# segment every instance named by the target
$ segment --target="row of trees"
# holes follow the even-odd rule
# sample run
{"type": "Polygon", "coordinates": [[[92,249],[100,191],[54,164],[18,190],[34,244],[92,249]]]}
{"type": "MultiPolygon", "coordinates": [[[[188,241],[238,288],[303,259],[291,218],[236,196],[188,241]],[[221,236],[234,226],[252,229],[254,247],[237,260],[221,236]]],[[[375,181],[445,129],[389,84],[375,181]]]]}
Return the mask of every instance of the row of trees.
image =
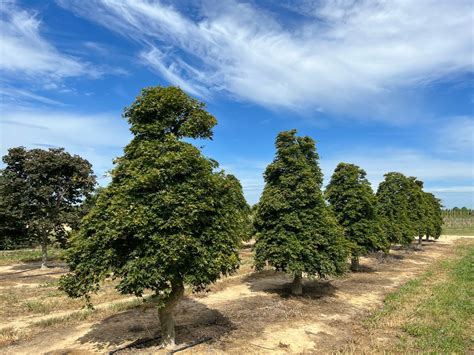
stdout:
{"type": "Polygon", "coordinates": [[[269,264],[276,269],[295,275],[291,291],[295,294],[302,294],[302,274],[323,277],[342,273],[345,269],[346,258],[351,254],[351,267],[356,272],[359,267],[359,257],[375,251],[388,251],[391,244],[409,245],[417,235],[420,244],[423,236],[437,238],[441,235],[442,222],[440,201],[432,194],[423,191],[423,183],[415,178],[394,172],[387,173],[376,194],[372,190],[365,171],[354,164],[340,163],[335,170],[325,191],[321,191],[323,179],[314,142],[310,137],[298,137],[295,130],[279,133],[276,142],[276,156],[265,172],[265,187],[255,212],[255,254],[257,270],[269,264]]]}
{"type": "MultiPolygon", "coordinates": [[[[322,191],[323,179],[313,138],[297,136],[296,130],[282,132],[277,136],[275,158],[265,171],[265,187],[258,205],[251,211],[244,199],[240,182],[234,177],[219,170],[217,162],[204,156],[187,138],[210,139],[217,120],[205,110],[205,104],[189,97],[178,87],[154,87],[145,89],[124,114],[135,137],[124,149],[124,155],[116,160],[111,183],[88,201],[86,214],[78,231],[73,234],[67,254],[70,273],[61,278],[60,287],[72,297],[89,297],[91,292],[96,292],[105,278],[116,278],[118,292],[142,296],[145,290],[151,290],[157,303],[164,345],[174,345],[173,308],[183,294],[185,284],[198,291],[238,268],[241,242],[255,236],[255,265],[258,271],[268,266],[293,275],[292,293],[302,294],[302,277],[339,275],[345,271],[348,257],[352,255],[352,266],[357,269],[359,257],[373,251],[382,250],[387,252],[392,243],[409,244],[415,236],[438,237],[440,232],[440,203],[434,196],[423,191],[421,182],[398,173],[388,173],[375,195],[363,170],[355,165],[342,163],[337,167],[326,190],[322,191]]],[[[20,226],[29,234],[53,233],[55,227],[70,224],[67,213],[80,205],[80,200],[90,194],[94,181],[90,166],[86,164],[80,169],[72,168],[59,174],[69,187],[61,190],[51,189],[31,198],[21,206],[32,203],[32,211],[42,211],[44,206],[68,206],[60,222],[36,229],[37,219],[43,221],[50,217],[52,208],[35,214],[24,208],[30,221],[20,226]],[[78,186],[71,183],[81,181],[78,186]]],[[[7,166],[1,174],[1,216],[9,216],[8,208],[21,192],[43,188],[29,183],[31,178],[7,158],[7,166]]],[[[45,175],[55,175],[46,167],[45,175]]]]}
{"type": "Polygon", "coordinates": [[[442,215],[445,227],[452,228],[472,228],[474,225],[474,210],[463,207],[461,208],[455,207],[451,209],[446,209],[442,211],[442,215]]]}

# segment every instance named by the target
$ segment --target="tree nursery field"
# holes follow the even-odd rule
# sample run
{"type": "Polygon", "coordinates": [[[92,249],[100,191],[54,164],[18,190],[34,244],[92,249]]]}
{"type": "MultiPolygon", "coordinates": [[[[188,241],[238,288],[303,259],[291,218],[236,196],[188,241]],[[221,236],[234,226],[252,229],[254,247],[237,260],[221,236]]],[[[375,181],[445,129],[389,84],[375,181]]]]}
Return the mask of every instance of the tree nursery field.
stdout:
{"type": "MultiPolygon", "coordinates": [[[[271,353],[412,351],[467,352],[472,316],[472,241],[468,238],[442,236],[443,218],[441,200],[424,189],[424,182],[396,171],[387,172],[375,192],[364,169],[352,163],[339,162],[325,188],[315,139],[291,129],[276,134],[274,159],[267,165],[263,175],[265,184],[258,204],[248,205],[239,178],[220,169],[217,161],[205,156],[194,140],[212,139],[217,120],[206,108],[206,104],[192,97],[176,86],[144,88],[134,102],[123,110],[133,137],[114,164],[109,185],[99,187],[90,162],[61,148],[38,149],[11,148],[2,159],[5,166],[0,172],[0,315],[0,344],[2,353],[172,353],[185,351],[197,353],[271,353]]],[[[452,210],[457,222],[460,212],[452,210]]]]}
{"type": "MultiPolygon", "coordinates": [[[[303,281],[303,296],[291,296],[291,276],[267,268],[259,272],[253,271],[250,243],[241,250],[241,266],[236,274],[223,278],[211,286],[209,291],[192,294],[188,288],[175,309],[177,350],[189,344],[181,353],[322,353],[407,352],[468,353],[471,346],[474,283],[473,276],[474,240],[470,237],[442,235],[437,241],[424,241],[423,249],[392,247],[388,255],[373,253],[361,258],[359,271],[338,277],[303,281]]],[[[70,298],[57,289],[59,277],[66,272],[66,265],[59,260],[52,261],[48,270],[39,269],[40,262],[11,262],[0,266],[0,350],[1,354],[36,353],[63,354],[114,353],[167,353],[159,345],[160,325],[156,308],[151,305],[147,295],[141,298],[120,295],[115,291],[113,282],[108,282],[91,299],[94,309],[84,308],[84,301],[70,298]]]]}

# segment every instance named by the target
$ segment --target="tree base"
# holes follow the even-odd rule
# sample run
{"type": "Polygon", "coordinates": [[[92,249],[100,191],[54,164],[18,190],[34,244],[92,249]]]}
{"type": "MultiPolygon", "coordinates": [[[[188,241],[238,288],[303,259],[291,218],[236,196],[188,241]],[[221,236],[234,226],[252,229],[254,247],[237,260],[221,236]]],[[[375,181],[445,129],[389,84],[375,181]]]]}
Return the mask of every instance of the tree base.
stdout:
{"type": "Polygon", "coordinates": [[[422,239],[421,235],[418,240],[418,242],[416,246],[415,245],[415,250],[422,250],[423,248],[422,239]]]}
{"type": "Polygon", "coordinates": [[[351,271],[358,272],[360,269],[359,257],[355,257],[355,256],[351,258],[351,271]]]}
{"type": "Polygon", "coordinates": [[[302,275],[300,274],[296,274],[294,277],[291,287],[291,293],[294,295],[302,295],[303,291],[302,282],[302,275]]]}
{"type": "Polygon", "coordinates": [[[176,305],[182,296],[184,292],[184,286],[181,280],[180,282],[173,283],[171,292],[166,300],[163,307],[159,308],[158,312],[161,328],[162,340],[160,346],[168,350],[172,350],[176,347],[175,338],[175,322],[173,316],[173,312],[176,305]]]}

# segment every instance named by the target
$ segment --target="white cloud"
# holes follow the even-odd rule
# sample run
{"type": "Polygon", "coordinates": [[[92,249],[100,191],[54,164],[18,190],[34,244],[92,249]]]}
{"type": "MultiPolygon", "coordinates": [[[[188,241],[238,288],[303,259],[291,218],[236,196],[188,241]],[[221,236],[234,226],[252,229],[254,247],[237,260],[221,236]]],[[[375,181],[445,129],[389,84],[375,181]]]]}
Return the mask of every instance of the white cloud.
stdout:
{"type": "Polygon", "coordinates": [[[122,148],[131,140],[131,135],[128,130],[127,123],[119,115],[105,114],[86,114],[72,113],[67,111],[43,110],[38,109],[30,110],[23,108],[16,107],[3,110],[0,120],[0,153],[3,157],[9,148],[19,146],[31,148],[64,147],[68,152],[80,155],[90,161],[96,174],[100,177],[107,171],[112,168],[112,159],[122,154],[122,148]]]}
{"type": "MultiPolygon", "coordinates": [[[[419,151],[388,148],[379,147],[376,151],[340,151],[329,157],[322,156],[319,162],[324,175],[324,186],[328,183],[338,163],[343,162],[356,164],[365,170],[375,192],[379,183],[383,181],[385,173],[394,171],[403,173],[408,176],[414,176],[425,182],[425,190],[436,193],[473,193],[474,189],[473,185],[457,185],[474,181],[474,163],[467,161],[457,161],[452,159],[435,157],[419,151]],[[436,186],[436,184],[445,184],[449,182],[448,186],[436,186]]],[[[225,170],[234,174],[240,179],[247,199],[252,204],[258,202],[264,186],[263,172],[274,157],[269,157],[269,161],[238,159],[232,164],[228,164],[224,161],[222,166],[225,170]]]]}
{"type": "Polygon", "coordinates": [[[325,174],[326,182],[328,182],[335,168],[339,162],[353,163],[360,166],[367,172],[367,176],[375,189],[384,178],[383,175],[388,172],[400,172],[408,176],[414,176],[431,185],[436,182],[443,181],[448,181],[451,183],[457,183],[455,181],[474,180],[474,165],[470,161],[432,156],[422,152],[414,150],[393,149],[380,147],[375,151],[366,151],[338,152],[337,156],[333,156],[328,159],[321,158],[321,165],[325,174]]]}
{"type": "Polygon", "coordinates": [[[59,0],[59,4],[116,32],[142,42],[144,47],[141,57],[173,84],[181,85],[192,93],[204,95],[208,92],[223,91],[235,97],[269,107],[304,108],[321,108],[325,110],[355,113],[359,108],[379,114],[391,109],[402,95],[403,88],[416,87],[460,73],[472,70],[472,6],[469,0],[447,1],[428,0],[410,1],[338,1],[320,2],[297,9],[307,16],[295,27],[281,25],[273,15],[252,5],[226,1],[202,6],[201,13],[192,18],[171,7],[158,1],[118,0],[76,2],[59,0]]]}
{"type": "Polygon", "coordinates": [[[41,95],[36,94],[28,90],[21,89],[2,86],[0,93],[2,97],[2,102],[0,105],[0,110],[3,110],[5,105],[12,104],[18,104],[21,102],[33,102],[37,104],[40,103],[40,104],[56,106],[67,106],[61,102],[49,98],[41,95]]]}
{"type": "Polygon", "coordinates": [[[0,50],[1,54],[0,59],[0,69],[4,76],[7,75],[14,77],[18,74],[23,75],[23,80],[26,77],[41,79],[42,81],[51,80],[56,80],[68,77],[87,75],[92,76],[98,76],[100,73],[93,69],[88,64],[82,62],[77,58],[61,53],[41,35],[41,22],[34,13],[20,9],[12,3],[2,3],[0,10],[0,31],[1,35],[0,50]]]}
{"type": "Polygon", "coordinates": [[[426,189],[427,191],[435,193],[474,193],[474,185],[469,185],[471,186],[459,186],[439,187],[431,187],[426,189]]]}
{"type": "Polygon", "coordinates": [[[443,125],[438,130],[439,144],[442,149],[448,152],[455,153],[466,153],[471,155],[471,163],[474,164],[474,117],[466,116],[462,116],[460,117],[454,117],[446,119],[443,125]]]}

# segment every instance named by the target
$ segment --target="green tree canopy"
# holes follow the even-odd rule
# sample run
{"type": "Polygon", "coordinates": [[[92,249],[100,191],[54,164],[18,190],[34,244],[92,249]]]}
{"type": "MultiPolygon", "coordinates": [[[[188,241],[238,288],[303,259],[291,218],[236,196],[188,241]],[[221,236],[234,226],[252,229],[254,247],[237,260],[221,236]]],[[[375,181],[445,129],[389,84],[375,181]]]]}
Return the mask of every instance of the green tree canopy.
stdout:
{"type": "Polygon", "coordinates": [[[216,119],[205,111],[204,104],[186,95],[181,89],[174,87],[153,87],[144,89],[136,101],[124,111],[135,137],[124,150],[124,155],[116,160],[116,167],[112,170],[112,183],[98,194],[96,202],[84,219],[80,231],[74,236],[68,258],[71,273],[61,279],[61,287],[72,297],[84,296],[99,289],[101,280],[109,276],[118,279],[117,290],[122,293],[140,296],[147,290],[152,291],[158,302],[163,344],[169,346],[174,345],[174,324],[172,313],[174,307],[183,293],[185,283],[195,290],[201,290],[224,274],[232,273],[239,265],[238,250],[247,232],[248,210],[239,181],[233,176],[217,170],[218,162],[204,158],[198,148],[180,138],[211,138],[216,119]]]}
{"type": "Polygon", "coordinates": [[[423,182],[414,177],[408,177],[408,205],[409,217],[413,236],[418,236],[419,245],[421,249],[422,238],[425,234],[429,225],[431,222],[429,216],[429,205],[427,200],[425,197],[423,189],[423,182]]]}
{"type": "Polygon", "coordinates": [[[345,235],[351,245],[352,263],[352,269],[357,271],[359,256],[365,255],[369,252],[381,250],[387,251],[389,246],[380,224],[380,219],[376,211],[376,198],[369,182],[366,177],[366,172],[355,164],[340,163],[336,168],[326,189],[325,194],[328,201],[339,223],[344,229],[345,235]]]}
{"type": "Polygon", "coordinates": [[[31,243],[40,243],[43,250],[43,258],[42,267],[46,267],[47,251],[47,246],[51,239],[64,243],[68,234],[65,225],[73,228],[78,225],[81,214],[81,203],[93,189],[95,184],[95,177],[92,172],[91,165],[88,161],[76,155],[72,155],[66,152],[61,147],[47,150],[37,149],[28,150],[23,147],[9,149],[8,154],[3,157],[3,162],[7,165],[0,173],[0,229],[7,232],[6,236],[15,236],[28,239],[31,243]]]}
{"type": "Polygon", "coordinates": [[[380,184],[376,195],[378,202],[377,210],[382,218],[382,224],[388,241],[392,244],[408,245],[412,242],[415,235],[413,228],[413,223],[410,214],[409,199],[411,182],[407,177],[400,173],[396,172],[390,172],[384,175],[385,179],[380,184]]]}
{"type": "Polygon", "coordinates": [[[326,205],[321,190],[323,177],[318,164],[319,157],[315,148],[315,142],[309,137],[298,137],[295,130],[280,132],[276,139],[276,157],[266,169],[264,176],[266,185],[258,205],[254,223],[256,232],[255,261],[257,269],[262,269],[267,263],[277,269],[294,275],[292,292],[299,295],[302,291],[301,277],[303,273],[322,277],[339,274],[345,270],[347,254],[347,247],[342,231],[330,210],[326,205]]]}
{"type": "Polygon", "coordinates": [[[425,233],[426,239],[432,238],[437,239],[440,237],[442,230],[443,223],[442,208],[441,201],[438,199],[431,193],[424,192],[425,204],[427,207],[427,222],[425,228],[426,229],[425,233]]]}

